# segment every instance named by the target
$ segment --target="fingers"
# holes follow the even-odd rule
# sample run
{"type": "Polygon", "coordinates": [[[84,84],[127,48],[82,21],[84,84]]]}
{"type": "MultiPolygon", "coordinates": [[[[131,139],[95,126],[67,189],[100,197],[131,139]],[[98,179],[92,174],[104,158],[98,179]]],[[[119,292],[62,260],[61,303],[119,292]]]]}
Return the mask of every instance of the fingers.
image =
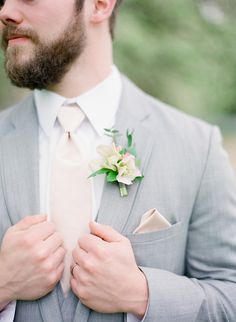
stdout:
{"type": "Polygon", "coordinates": [[[63,243],[59,233],[57,232],[52,235],[45,241],[41,241],[34,250],[34,255],[35,253],[37,260],[38,258],[41,263],[41,261],[45,261],[48,263],[50,263],[49,267],[53,267],[55,268],[59,266],[59,265],[63,260],[66,252],[64,248],[62,246],[63,243]]]}
{"type": "Polygon", "coordinates": [[[89,256],[87,252],[81,248],[79,247],[77,247],[73,250],[72,255],[73,259],[75,263],[82,267],[83,267],[87,264],[84,263],[89,260],[89,256]]]}
{"type": "Polygon", "coordinates": [[[64,263],[65,250],[61,247],[59,247],[53,255],[52,260],[54,264],[54,267],[58,269],[62,264],[64,267],[63,261],[64,263]]]}
{"type": "Polygon", "coordinates": [[[45,247],[52,253],[56,252],[58,248],[63,246],[63,241],[59,233],[57,232],[55,232],[46,239],[43,243],[43,247],[45,247]]]}
{"type": "Polygon", "coordinates": [[[89,224],[91,234],[101,238],[102,239],[107,242],[118,242],[122,240],[123,238],[123,236],[116,231],[111,227],[106,225],[104,225],[94,222],[91,221],[89,224]]]}
{"type": "MultiPolygon", "coordinates": [[[[49,254],[46,249],[41,249],[41,253],[40,250],[38,254],[39,259],[37,262],[37,268],[41,275],[41,276],[45,276],[45,278],[49,277],[50,274],[50,279],[55,280],[56,280],[58,270],[60,271],[62,265],[64,268],[64,262],[65,250],[61,247],[59,247],[56,252],[52,253],[54,254],[49,254]]],[[[50,283],[52,282],[53,284],[52,280],[50,283]]]]}
{"type": "Polygon", "coordinates": [[[51,235],[55,233],[56,229],[54,224],[50,222],[45,221],[32,226],[31,228],[30,226],[30,233],[31,233],[33,237],[35,237],[39,240],[44,240],[48,239],[51,235]]]}
{"type": "Polygon", "coordinates": [[[99,245],[100,246],[102,247],[104,242],[102,239],[94,235],[88,234],[80,238],[78,242],[80,248],[87,252],[95,252],[99,245]]]}
{"type": "Polygon", "coordinates": [[[31,226],[36,225],[40,223],[45,222],[47,218],[47,216],[45,215],[40,214],[40,215],[27,216],[25,217],[12,227],[13,229],[18,230],[25,230],[30,228],[31,226]]]}
{"type": "Polygon", "coordinates": [[[75,266],[74,264],[73,270],[71,272],[72,278],[76,279],[78,282],[79,278],[79,274],[81,273],[78,271],[82,269],[80,267],[77,263],[75,266]]]}
{"type": "Polygon", "coordinates": [[[57,282],[61,279],[64,269],[64,263],[60,263],[60,264],[55,271],[55,282],[57,282]]]}
{"type": "Polygon", "coordinates": [[[70,283],[71,283],[71,287],[74,293],[78,296],[78,292],[79,294],[78,290],[79,288],[78,287],[78,283],[76,279],[74,278],[76,277],[72,277],[70,283]]]}

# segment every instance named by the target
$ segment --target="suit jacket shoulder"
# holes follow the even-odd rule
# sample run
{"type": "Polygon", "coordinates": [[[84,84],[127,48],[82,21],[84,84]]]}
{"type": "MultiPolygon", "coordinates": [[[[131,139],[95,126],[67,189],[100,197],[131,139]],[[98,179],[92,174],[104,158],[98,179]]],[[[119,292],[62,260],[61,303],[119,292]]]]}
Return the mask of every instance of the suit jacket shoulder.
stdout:
{"type": "Polygon", "coordinates": [[[28,96],[24,99],[24,100],[0,112],[0,138],[8,133],[8,131],[12,129],[12,127],[14,124],[25,120],[26,116],[31,112],[33,111],[34,105],[33,95],[32,94],[28,96]]]}
{"type": "Polygon", "coordinates": [[[146,93],[125,77],[123,77],[124,90],[124,94],[125,98],[131,101],[135,100],[138,103],[136,104],[131,103],[134,114],[135,113],[140,112],[136,109],[142,109],[146,111],[150,116],[149,121],[150,125],[153,125],[152,130],[158,130],[171,132],[185,137],[187,133],[196,134],[202,136],[208,136],[214,126],[198,118],[191,116],[186,113],[179,110],[169,105],[146,93]]]}
{"type": "Polygon", "coordinates": [[[217,136],[220,145],[222,138],[218,127],[201,120],[166,104],[144,92],[126,78],[123,78],[124,87],[123,100],[126,101],[126,108],[130,109],[132,117],[136,117],[141,115],[142,123],[149,131],[149,137],[144,139],[154,138],[154,148],[161,150],[169,150],[173,151],[173,155],[181,155],[191,159],[193,163],[193,168],[198,169],[201,171],[204,166],[211,145],[212,137],[217,136]]]}

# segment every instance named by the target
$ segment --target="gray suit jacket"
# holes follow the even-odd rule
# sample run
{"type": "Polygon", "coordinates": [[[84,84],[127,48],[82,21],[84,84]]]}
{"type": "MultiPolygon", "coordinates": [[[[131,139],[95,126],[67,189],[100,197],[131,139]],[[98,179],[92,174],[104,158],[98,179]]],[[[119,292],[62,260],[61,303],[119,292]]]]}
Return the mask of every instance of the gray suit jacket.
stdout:
{"type": "MultiPolygon", "coordinates": [[[[144,322],[165,322],[236,321],[236,188],[235,179],[226,154],[221,147],[220,136],[218,129],[186,115],[167,106],[145,94],[124,78],[123,94],[117,117],[116,127],[124,133],[127,128],[135,130],[134,137],[138,154],[142,161],[142,170],[145,176],[142,181],[129,187],[129,196],[121,199],[116,185],[106,183],[98,216],[98,222],[110,225],[129,238],[132,244],[137,263],[146,275],[149,287],[149,305],[144,322]],[[151,208],[156,208],[172,225],[169,229],[137,235],[131,234],[138,225],[144,212],[151,208]]],[[[29,96],[24,102],[0,114],[0,239],[8,228],[26,215],[39,213],[39,173],[38,122],[33,97],[29,96]]],[[[33,302],[18,301],[17,305],[18,321],[31,322],[63,322],[55,291],[41,299],[33,302]]],[[[126,314],[102,314],[91,311],[78,301],[74,322],[123,322],[126,314]]]]}

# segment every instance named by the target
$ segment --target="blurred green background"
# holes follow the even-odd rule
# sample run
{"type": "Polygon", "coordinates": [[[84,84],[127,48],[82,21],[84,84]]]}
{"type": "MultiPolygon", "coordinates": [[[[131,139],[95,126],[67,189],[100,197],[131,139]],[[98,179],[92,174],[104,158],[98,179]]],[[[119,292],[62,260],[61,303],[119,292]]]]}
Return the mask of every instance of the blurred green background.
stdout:
{"type": "MultiPolygon", "coordinates": [[[[191,114],[220,125],[225,138],[225,145],[236,168],[236,49],[236,0],[125,0],[121,8],[117,25],[116,38],[114,44],[114,55],[115,61],[119,68],[142,88],[149,93],[170,104],[191,114]]],[[[12,87],[6,78],[2,65],[2,56],[0,56],[1,63],[0,76],[0,110],[19,100],[22,96],[26,95],[27,91],[12,87]]]]}

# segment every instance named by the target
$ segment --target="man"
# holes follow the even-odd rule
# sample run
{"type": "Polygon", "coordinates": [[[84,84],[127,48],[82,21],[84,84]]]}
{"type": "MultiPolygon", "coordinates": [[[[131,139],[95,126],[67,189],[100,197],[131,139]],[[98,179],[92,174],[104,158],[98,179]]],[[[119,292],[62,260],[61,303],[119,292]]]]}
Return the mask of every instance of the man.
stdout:
{"type": "MultiPolygon", "coordinates": [[[[164,105],[138,89],[112,66],[112,40],[115,17],[120,0],[44,0],[40,1],[4,0],[2,4],[0,16],[6,72],[15,85],[35,90],[26,100],[2,113],[0,117],[0,227],[1,237],[0,268],[0,285],[1,321],[48,322],[76,321],[95,322],[143,321],[147,322],[236,321],[236,237],[236,187],[233,173],[220,143],[220,136],[217,129],[164,105]],[[128,197],[120,197],[117,183],[106,183],[103,176],[88,180],[88,161],[98,157],[95,152],[97,145],[111,144],[111,139],[103,135],[103,129],[114,127],[124,134],[127,129],[134,129],[134,139],[144,178],[128,187],[128,197]],[[72,218],[73,208],[79,199],[76,216],[72,218]],[[64,123],[69,110],[70,123],[64,123]],[[140,225],[143,216],[146,212],[146,221],[140,225]],[[66,174],[74,167],[76,171],[66,174]],[[78,117],[80,125],[75,124],[78,117]]],[[[124,146],[126,139],[118,137],[120,146],[124,146]]]]}

